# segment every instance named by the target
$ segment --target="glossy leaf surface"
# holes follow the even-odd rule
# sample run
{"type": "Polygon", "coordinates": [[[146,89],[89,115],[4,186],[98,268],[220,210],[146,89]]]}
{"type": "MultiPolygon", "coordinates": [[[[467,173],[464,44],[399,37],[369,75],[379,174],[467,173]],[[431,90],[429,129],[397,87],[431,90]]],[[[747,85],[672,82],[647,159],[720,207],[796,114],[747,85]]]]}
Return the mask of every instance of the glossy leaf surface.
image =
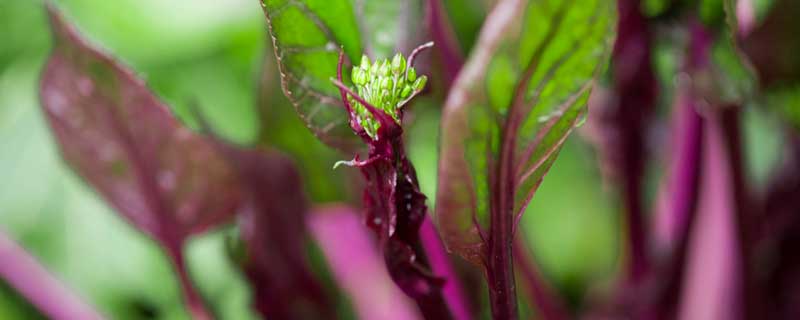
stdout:
{"type": "Polygon", "coordinates": [[[437,204],[437,217],[443,237],[450,250],[475,263],[482,263],[485,249],[480,230],[485,229],[491,207],[501,205],[489,199],[503,192],[495,187],[504,181],[513,186],[513,196],[506,205],[518,217],[523,213],[534,192],[552,163],[565,139],[586,112],[585,107],[593,80],[605,64],[613,34],[614,18],[613,4],[603,0],[554,1],[511,1],[498,5],[487,19],[472,55],[457,79],[445,105],[442,127],[442,147],[437,204]]]}

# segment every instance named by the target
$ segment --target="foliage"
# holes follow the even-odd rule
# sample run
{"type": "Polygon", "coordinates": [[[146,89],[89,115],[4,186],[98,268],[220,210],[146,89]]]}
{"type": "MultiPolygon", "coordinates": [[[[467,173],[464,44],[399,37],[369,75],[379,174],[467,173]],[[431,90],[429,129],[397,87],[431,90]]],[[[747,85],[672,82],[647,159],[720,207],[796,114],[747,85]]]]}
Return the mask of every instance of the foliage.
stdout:
{"type": "Polygon", "coordinates": [[[58,318],[78,311],[87,318],[249,318],[306,319],[337,318],[435,319],[598,318],[796,318],[791,298],[796,291],[796,232],[800,223],[792,209],[797,197],[797,60],[792,57],[795,6],[788,0],[705,0],[701,1],[411,0],[263,0],[250,6],[193,3],[183,15],[169,13],[184,6],[153,0],[124,0],[115,5],[83,0],[61,0],[43,5],[41,16],[22,10],[39,4],[0,3],[0,14],[10,27],[0,30],[0,105],[0,136],[13,138],[0,146],[0,164],[10,169],[5,188],[0,189],[1,252],[0,317],[24,313],[28,301],[43,315],[58,318]],[[31,38],[8,32],[40,17],[31,38]],[[53,48],[46,56],[44,31],[44,21],[50,21],[53,48]],[[125,243],[152,244],[149,252],[125,243]],[[121,265],[132,266],[119,277],[115,271],[121,265]],[[91,42],[72,24],[73,18],[86,32],[91,42]],[[42,258],[39,262],[14,242],[42,258]],[[577,130],[583,139],[569,138],[577,130]]]}

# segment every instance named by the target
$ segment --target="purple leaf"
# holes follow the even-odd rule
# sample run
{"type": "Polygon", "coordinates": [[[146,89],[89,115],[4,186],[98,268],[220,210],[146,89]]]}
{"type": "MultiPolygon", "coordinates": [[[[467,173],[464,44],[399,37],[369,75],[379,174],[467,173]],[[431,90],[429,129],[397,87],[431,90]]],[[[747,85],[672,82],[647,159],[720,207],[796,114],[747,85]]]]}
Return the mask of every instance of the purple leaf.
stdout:
{"type": "Polygon", "coordinates": [[[136,228],[154,238],[162,244],[177,267],[187,301],[195,317],[206,318],[211,316],[202,308],[202,301],[189,282],[181,252],[182,247],[187,237],[204,231],[230,219],[239,205],[239,189],[234,173],[206,139],[183,126],[176,120],[165,105],[157,99],[131,71],[87,43],[53,6],[47,6],[54,37],[54,48],[43,73],[41,83],[41,99],[46,116],[66,162],[112,206],[136,228]]]}
{"type": "Polygon", "coordinates": [[[306,240],[308,236],[305,219],[308,206],[299,174],[294,165],[288,158],[275,152],[264,153],[259,151],[242,149],[219,142],[218,147],[238,171],[244,190],[245,202],[239,224],[245,250],[244,270],[254,290],[254,306],[265,318],[283,319],[320,318],[332,312],[321,286],[310,269],[306,256],[306,240]]]}
{"type": "Polygon", "coordinates": [[[208,141],[179,123],[164,104],[158,100],[132,72],[99,51],[89,46],[52,6],[49,12],[55,39],[55,47],[44,71],[41,84],[41,98],[46,115],[67,163],[98,191],[115,208],[140,230],[162,241],[181,241],[189,235],[201,232],[230,219],[239,203],[239,194],[234,174],[208,141]]]}
{"type": "Polygon", "coordinates": [[[350,296],[360,319],[376,319],[399,320],[419,319],[420,317],[412,302],[392,283],[375,242],[361,222],[357,210],[344,206],[329,206],[316,209],[314,213],[308,219],[308,225],[326,257],[334,275],[339,284],[350,296]]]}

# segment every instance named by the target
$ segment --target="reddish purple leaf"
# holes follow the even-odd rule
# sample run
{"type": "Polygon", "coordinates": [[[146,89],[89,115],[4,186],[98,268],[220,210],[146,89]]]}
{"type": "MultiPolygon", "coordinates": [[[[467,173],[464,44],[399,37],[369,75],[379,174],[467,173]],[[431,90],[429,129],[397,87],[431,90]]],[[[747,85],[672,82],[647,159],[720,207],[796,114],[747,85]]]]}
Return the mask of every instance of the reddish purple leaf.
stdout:
{"type": "Polygon", "coordinates": [[[68,25],[60,14],[51,8],[49,12],[55,41],[55,47],[44,71],[41,84],[41,99],[46,115],[67,163],[102,195],[107,201],[140,230],[162,241],[180,241],[192,234],[201,232],[231,218],[239,202],[239,194],[234,174],[208,141],[179,123],[164,104],[158,100],[134,74],[85,42],[72,26],[68,25]]]}
{"type": "Polygon", "coordinates": [[[181,252],[182,246],[188,236],[204,231],[230,219],[240,202],[238,183],[233,172],[206,139],[183,126],[176,120],[165,105],[157,99],[131,71],[87,43],[78,33],[52,6],[47,6],[54,37],[54,48],[43,73],[40,94],[45,113],[66,162],[99,193],[105,200],[138,229],[159,241],[166,249],[177,268],[188,303],[195,318],[209,318],[200,298],[190,284],[181,252]]]}
{"type": "Polygon", "coordinates": [[[237,169],[245,191],[245,204],[239,224],[246,254],[244,270],[254,290],[254,306],[265,317],[271,319],[299,319],[320,318],[331,312],[322,287],[317,281],[310,268],[306,259],[306,245],[307,233],[305,218],[308,206],[299,174],[294,165],[289,159],[278,153],[264,153],[253,150],[246,150],[219,143],[219,148],[237,169]]]}

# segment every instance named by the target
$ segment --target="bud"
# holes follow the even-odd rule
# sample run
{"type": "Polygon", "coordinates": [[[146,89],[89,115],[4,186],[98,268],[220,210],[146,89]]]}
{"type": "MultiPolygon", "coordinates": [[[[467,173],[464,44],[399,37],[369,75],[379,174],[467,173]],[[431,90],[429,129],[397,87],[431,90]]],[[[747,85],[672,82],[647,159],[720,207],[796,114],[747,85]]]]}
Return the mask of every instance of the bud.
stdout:
{"type": "Polygon", "coordinates": [[[412,82],[416,80],[417,79],[417,75],[415,70],[413,67],[409,67],[407,76],[407,80],[410,82],[412,82]]]}
{"type": "Polygon", "coordinates": [[[399,53],[397,53],[394,57],[392,61],[392,66],[391,64],[393,74],[398,75],[399,75],[405,71],[406,66],[406,62],[404,57],[399,53]]]}
{"type": "MultiPolygon", "coordinates": [[[[378,59],[371,61],[366,55],[362,55],[360,63],[351,70],[351,77],[355,92],[368,103],[392,117],[396,122],[400,123],[400,107],[416,92],[423,90],[427,82],[427,76],[418,75],[416,70],[411,66],[402,54],[398,53],[389,59],[378,59]]],[[[365,131],[367,135],[374,139],[378,139],[377,135],[381,124],[365,106],[351,97],[348,98],[358,122],[365,131]]]]}
{"type": "Polygon", "coordinates": [[[359,85],[361,84],[360,80],[361,76],[360,78],[361,69],[357,68],[352,68],[351,76],[351,80],[354,84],[359,85]]]}
{"type": "Polygon", "coordinates": [[[368,70],[370,66],[370,62],[369,58],[365,55],[362,55],[360,66],[362,70],[368,70]]]}
{"type": "Polygon", "coordinates": [[[383,76],[388,76],[390,73],[390,65],[388,59],[386,59],[381,63],[380,70],[380,75],[383,76]]]}
{"type": "Polygon", "coordinates": [[[423,90],[425,86],[427,81],[427,77],[424,75],[420,77],[414,82],[413,87],[415,91],[421,91],[423,90]]]}
{"type": "Polygon", "coordinates": [[[379,64],[379,63],[375,62],[377,63],[372,64],[370,68],[369,69],[369,76],[372,77],[373,77],[378,74],[379,64]]]}
{"type": "Polygon", "coordinates": [[[392,79],[387,77],[388,78],[383,78],[383,80],[381,82],[381,88],[386,90],[391,89],[393,85],[393,81],[392,79]]]}
{"type": "Polygon", "coordinates": [[[402,99],[407,99],[410,95],[413,90],[410,85],[405,85],[400,95],[402,99]]]}

